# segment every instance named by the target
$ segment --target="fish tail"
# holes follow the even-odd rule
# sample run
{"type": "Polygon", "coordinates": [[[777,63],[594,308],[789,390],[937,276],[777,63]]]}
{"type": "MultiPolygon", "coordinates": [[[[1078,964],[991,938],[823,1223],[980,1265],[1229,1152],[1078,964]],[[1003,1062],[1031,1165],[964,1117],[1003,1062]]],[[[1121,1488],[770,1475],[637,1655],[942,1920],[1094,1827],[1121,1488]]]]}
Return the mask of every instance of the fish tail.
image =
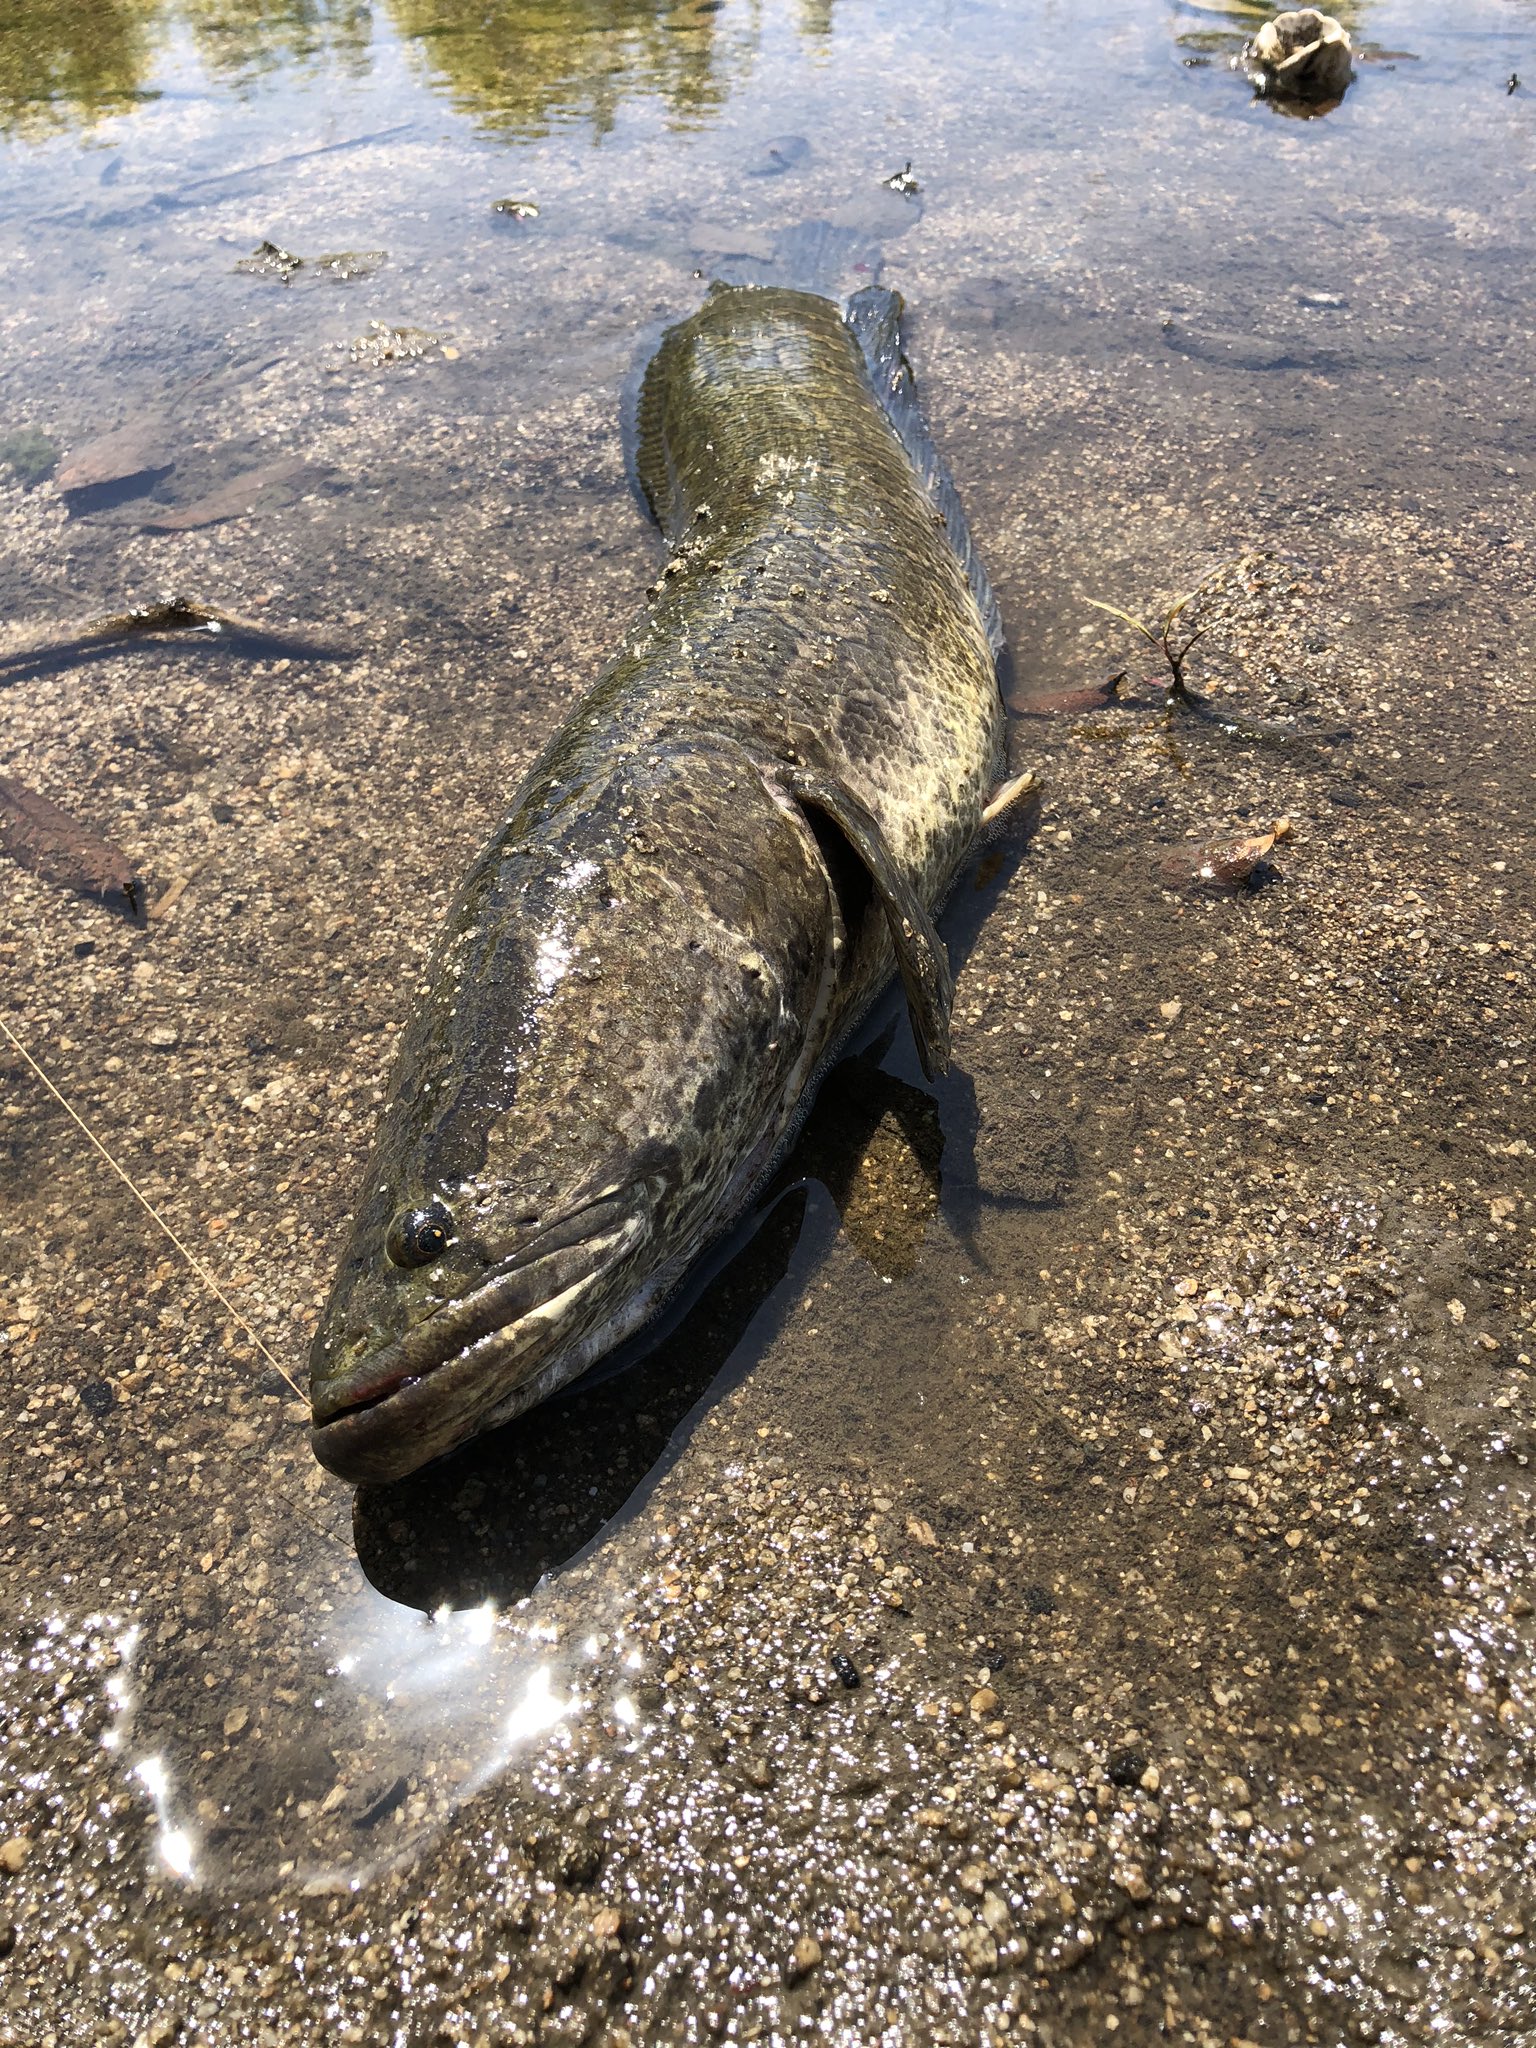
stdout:
{"type": "Polygon", "coordinates": [[[984,566],[976,550],[955,485],[934,444],[920,406],[902,329],[904,302],[899,292],[873,285],[856,291],[847,301],[846,320],[861,350],[872,390],[887,415],[945,526],[946,534],[966,573],[994,658],[1000,669],[1006,660],[1006,644],[998,605],[984,566]]]}
{"type": "Polygon", "coordinates": [[[857,290],[878,284],[882,260],[881,245],[865,230],[855,225],[837,225],[818,218],[787,227],[778,235],[771,260],[756,264],[742,263],[742,276],[721,277],[720,282],[752,282],[806,291],[841,303],[857,290]],[[744,274],[752,268],[756,275],[744,274]]]}
{"type": "Polygon", "coordinates": [[[803,291],[843,304],[852,292],[878,282],[883,258],[881,239],[872,229],[857,222],[839,223],[817,218],[780,228],[769,253],[741,253],[717,257],[706,271],[712,287],[761,286],[803,291]]]}

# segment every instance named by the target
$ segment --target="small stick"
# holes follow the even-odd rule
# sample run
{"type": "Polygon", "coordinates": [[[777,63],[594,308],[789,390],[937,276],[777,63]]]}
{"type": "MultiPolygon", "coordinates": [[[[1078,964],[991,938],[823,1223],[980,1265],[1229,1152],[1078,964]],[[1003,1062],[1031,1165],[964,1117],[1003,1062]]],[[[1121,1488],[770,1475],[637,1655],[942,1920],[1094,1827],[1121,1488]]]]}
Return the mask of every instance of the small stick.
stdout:
{"type": "Polygon", "coordinates": [[[268,170],[287,169],[297,164],[340,152],[373,145],[394,139],[407,132],[413,124],[405,122],[383,130],[369,132],[252,163],[227,171],[188,180],[170,192],[155,195],[161,205],[187,204],[185,195],[238,181],[268,170]]]}
{"type": "Polygon", "coordinates": [[[158,899],[145,910],[145,921],[151,923],[159,923],[170,916],[188,888],[201,872],[205,863],[197,862],[172,880],[158,899]]]}
{"type": "Polygon", "coordinates": [[[193,600],[176,597],[89,622],[83,626],[34,628],[21,644],[0,656],[0,682],[19,679],[77,659],[87,659],[147,636],[184,632],[254,653],[273,653],[299,659],[345,659],[353,650],[342,645],[278,629],[193,600]]]}

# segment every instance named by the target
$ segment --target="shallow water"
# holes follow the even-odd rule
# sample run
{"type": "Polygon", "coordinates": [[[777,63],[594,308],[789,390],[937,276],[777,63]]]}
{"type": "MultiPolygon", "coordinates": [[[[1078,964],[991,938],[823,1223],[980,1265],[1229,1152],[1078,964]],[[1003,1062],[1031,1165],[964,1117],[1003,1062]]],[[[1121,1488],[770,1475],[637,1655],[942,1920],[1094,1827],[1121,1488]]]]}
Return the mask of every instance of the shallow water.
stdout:
{"type": "Polygon", "coordinates": [[[1360,5],[1346,16],[1362,57],[1343,103],[1307,121],[1257,100],[1227,61],[1260,14],[1244,6],[476,5],[30,5],[0,26],[1,578],[15,637],[175,592],[349,643],[345,661],[144,646],[5,682],[1,765],[125,848],[164,916],[143,925],[12,865],[0,918],[5,1020],[216,1278],[276,1361],[262,1359],[8,1045],[1,1057],[4,1415],[0,2009],[17,2041],[1040,2040],[1519,2040],[1536,2027],[1531,1250],[1532,343],[1536,10],[1522,0],[1360,5]],[[697,302],[704,275],[818,215],[864,227],[911,306],[915,367],[1010,626],[1019,754],[1046,777],[1046,804],[968,876],[945,922],[959,968],[955,1072],[925,1084],[894,1004],[831,1081],[756,1230],[732,1240],[649,1357],[413,1481],[353,1496],[313,1465],[294,1395],[413,981],[459,874],[652,578],[657,555],[623,479],[618,396],[650,333],[697,302]],[[1089,598],[1153,618],[1211,572],[1190,678],[1232,726],[1165,711],[1152,652],[1089,598]],[[1289,817],[1257,887],[1227,896],[1164,889],[1161,862],[1182,840],[1262,832],[1289,817]],[[119,428],[113,475],[66,496],[70,461],[119,428]],[[264,240],[306,262],[240,269],[264,240]],[[1076,698],[1127,669],[1117,701],[1076,698]],[[881,189],[910,159],[918,196],[881,189]]]}

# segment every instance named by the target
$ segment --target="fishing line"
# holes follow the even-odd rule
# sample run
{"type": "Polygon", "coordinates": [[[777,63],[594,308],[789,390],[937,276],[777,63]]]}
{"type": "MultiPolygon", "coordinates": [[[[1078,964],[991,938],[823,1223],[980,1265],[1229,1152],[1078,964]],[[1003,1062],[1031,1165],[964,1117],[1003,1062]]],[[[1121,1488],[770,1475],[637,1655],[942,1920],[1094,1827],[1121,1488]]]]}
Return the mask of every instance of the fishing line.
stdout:
{"type": "Polygon", "coordinates": [[[0,1029],[42,1084],[106,1162],[190,1266],[299,1400],[306,1398],[242,1312],[236,1307],[214,1276],[182,1240],[171,1225],[97,1137],[5,1021],[0,1018],[0,1029]]]}

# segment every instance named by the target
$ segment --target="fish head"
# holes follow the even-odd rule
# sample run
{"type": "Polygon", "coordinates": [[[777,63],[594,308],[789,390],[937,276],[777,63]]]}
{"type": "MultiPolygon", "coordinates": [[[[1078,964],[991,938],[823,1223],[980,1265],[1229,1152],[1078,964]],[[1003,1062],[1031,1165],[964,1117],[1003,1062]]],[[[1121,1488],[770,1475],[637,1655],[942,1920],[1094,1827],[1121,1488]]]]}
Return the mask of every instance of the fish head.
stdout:
{"type": "Polygon", "coordinates": [[[357,1219],[311,1358],[313,1445],[321,1463],[354,1484],[397,1479],[553,1391],[617,1338],[626,1308],[634,1322],[676,1177],[674,1152],[660,1145],[623,1151],[576,1118],[557,1147],[517,1165],[506,1160],[465,1179],[379,1173],[357,1219]]]}
{"type": "Polygon", "coordinates": [[[462,893],[402,1046],[350,1240],[310,1354],[313,1447],[322,1464],[353,1483],[395,1480],[556,1391],[643,1323],[702,1241],[703,1222],[718,1213],[729,1179],[783,1089],[798,1046],[781,981],[757,955],[723,936],[717,915],[691,912],[673,880],[653,884],[639,863],[526,855],[514,874],[492,844],[462,893]]]}

